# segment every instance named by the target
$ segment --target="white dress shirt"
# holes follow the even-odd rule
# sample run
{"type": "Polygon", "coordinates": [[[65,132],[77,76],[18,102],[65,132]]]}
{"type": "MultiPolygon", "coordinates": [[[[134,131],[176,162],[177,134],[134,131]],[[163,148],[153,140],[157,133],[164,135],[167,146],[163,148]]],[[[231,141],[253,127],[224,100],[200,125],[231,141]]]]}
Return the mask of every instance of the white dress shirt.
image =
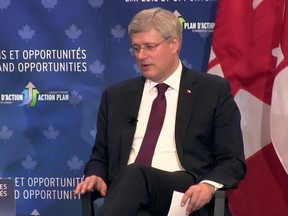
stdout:
{"type": "MultiPolygon", "coordinates": [[[[182,69],[182,64],[179,62],[178,68],[176,70],[169,78],[165,80],[165,84],[169,85],[169,88],[166,90],[165,95],[167,104],[165,117],[162,129],[158,139],[156,147],[154,153],[151,166],[162,170],[169,171],[175,171],[184,170],[179,161],[179,160],[176,148],[175,135],[175,125],[177,105],[179,90],[180,80],[182,69]]],[[[137,125],[132,146],[128,162],[129,165],[134,162],[140,149],[141,144],[144,136],[150,113],[153,101],[157,96],[158,92],[155,86],[159,84],[147,79],[145,83],[141,102],[138,114],[137,120],[137,125]]]]}

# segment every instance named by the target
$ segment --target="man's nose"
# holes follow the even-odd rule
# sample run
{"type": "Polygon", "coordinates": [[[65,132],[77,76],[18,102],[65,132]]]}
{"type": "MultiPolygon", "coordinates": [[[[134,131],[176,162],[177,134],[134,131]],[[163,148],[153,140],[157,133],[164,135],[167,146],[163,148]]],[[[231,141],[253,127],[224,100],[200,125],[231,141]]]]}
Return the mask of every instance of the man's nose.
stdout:
{"type": "Polygon", "coordinates": [[[139,50],[140,51],[136,53],[136,58],[143,59],[141,58],[146,58],[148,53],[146,49],[142,48],[139,50]]]}

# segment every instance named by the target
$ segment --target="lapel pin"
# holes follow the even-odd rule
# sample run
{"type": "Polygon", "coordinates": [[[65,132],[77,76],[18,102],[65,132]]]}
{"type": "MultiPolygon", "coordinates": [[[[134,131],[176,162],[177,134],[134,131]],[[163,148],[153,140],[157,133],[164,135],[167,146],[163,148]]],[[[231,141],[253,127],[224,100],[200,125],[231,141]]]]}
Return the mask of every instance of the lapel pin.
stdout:
{"type": "Polygon", "coordinates": [[[189,89],[188,90],[187,88],[186,93],[191,94],[192,91],[189,89]]]}

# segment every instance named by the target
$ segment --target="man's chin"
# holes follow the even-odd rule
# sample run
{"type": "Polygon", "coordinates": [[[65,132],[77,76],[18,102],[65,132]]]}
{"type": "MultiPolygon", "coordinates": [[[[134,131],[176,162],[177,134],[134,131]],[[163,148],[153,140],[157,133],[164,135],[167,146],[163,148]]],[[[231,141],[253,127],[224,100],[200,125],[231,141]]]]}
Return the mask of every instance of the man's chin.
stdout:
{"type": "Polygon", "coordinates": [[[154,74],[154,72],[149,70],[145,70],[143,71],[142,72],[143,76],[147,78],[148,79],[153,80],[154,74]]]}

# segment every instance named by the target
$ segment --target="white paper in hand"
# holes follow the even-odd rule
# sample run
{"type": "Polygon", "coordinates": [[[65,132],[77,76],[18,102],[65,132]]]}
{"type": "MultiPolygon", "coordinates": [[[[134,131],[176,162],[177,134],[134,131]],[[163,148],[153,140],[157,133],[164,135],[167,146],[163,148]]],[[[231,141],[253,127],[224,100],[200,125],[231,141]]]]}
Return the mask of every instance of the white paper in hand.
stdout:
{"type": "Polygon", "coordinates": [[[186,206],[181,207],[181,200],[184,194],[185,193],[179,193],[181,192],[174,191],[173,194],[171,203],[168,215],[166,216],[185,216],[186,208],[188,204],[188,200],[185,205],[186,206]]]}

